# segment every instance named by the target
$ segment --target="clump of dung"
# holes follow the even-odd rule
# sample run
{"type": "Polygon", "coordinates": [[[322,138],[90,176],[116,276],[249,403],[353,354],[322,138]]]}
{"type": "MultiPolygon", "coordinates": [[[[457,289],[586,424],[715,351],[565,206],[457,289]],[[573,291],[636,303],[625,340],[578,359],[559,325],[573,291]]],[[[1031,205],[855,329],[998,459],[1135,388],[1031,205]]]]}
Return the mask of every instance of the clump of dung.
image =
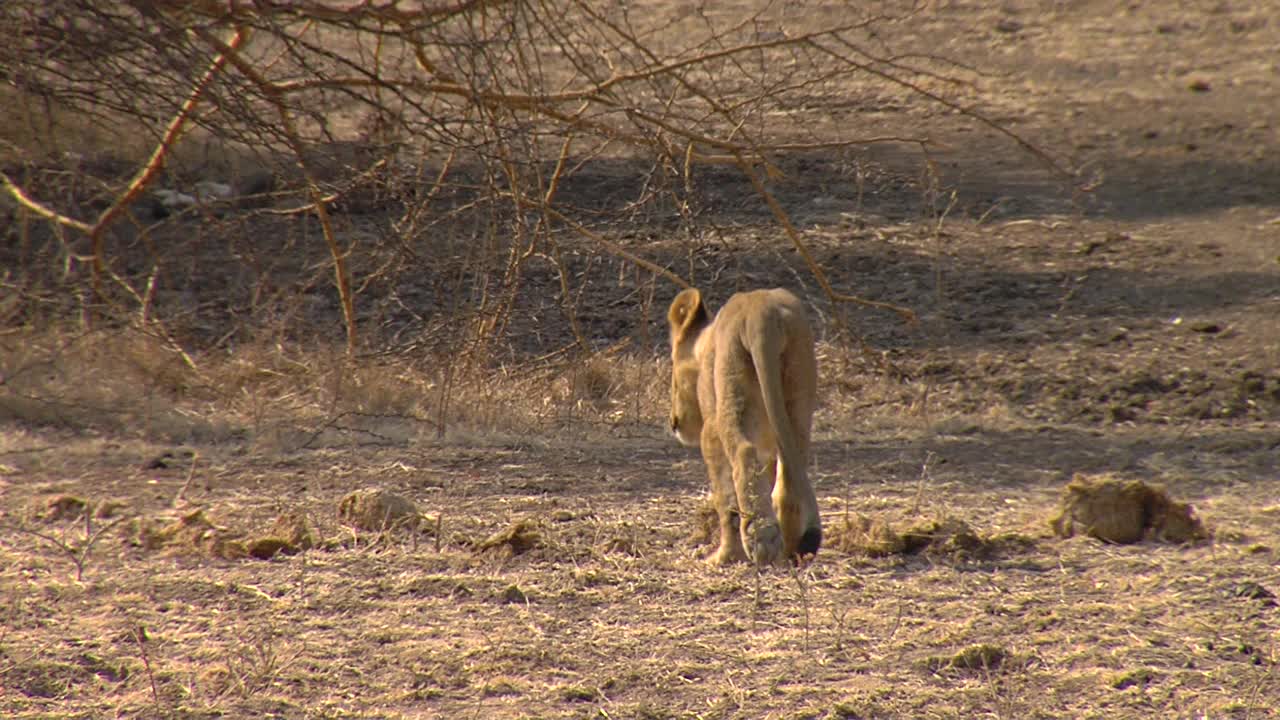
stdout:
{"type": "Polygon", "coordinates": [[[476,545],[476,550],[482,552],[496,552],[509,556],[517,556],[543,544],[543,539],[534,520],[526,518],[516,522],[505,528],[496,532],[476,545]]]}
{"type": "Polygon", "coordinates": [[[298,510],[288,510],[278,516],[268,536],[279,538],[289,545],[300,550],[308,550],[320,544],[305,512],[298,510]]]}
{"type": "Polygon", "coordinates": [[[903,529],[897,528],[882,516],[869,517],[855,514],[848,516],[829,531],[828,546],[835,550],[877,558],[899,555],[923,554],[961,559],[986,559],[1031,542],[1016,536],[982,537],[961,519],[948,517],[915,523],[903,529]]]}
{"type": "Polygon", "coordinates": [[[706,497],[695,509],[693,526],[687,540],[690,545],[697,546],[718,543],[720,535],[718,513],[709,497],[706,497]]]}
{"type": "Polygon", "coordinates": [[[153,550],[168,548],[184,550],[226,559],[240,559],[250,555],[240,534],[214,524],[199,508],[159,527],[155,521],[142,521],[138,533],[138,542],[144,549],[153,550]]]}
{"type": "Polygon", "coordinates": [[[1175,543],[1184,543],[1207,539],[1209,535],[1189,504],[1172,499],[1163,486],[1147,484],[1140,480],[1125,481],[1106,474],[1091,476],[1077,473],[1063,491],[1058,510],[1050,519],[1050,525],[1059,537],[1070,537],[1079,532],[1107,542],[1126,544],[1149,539],[1175,543]]]}
{"type": "Polygon", "coordinates": [[[416,530],[422,522],[422,516],[417,507],[411,500],[391,492],[374,488],[368,488],[351,492],[340,500],[338,507],[338,516],[340,521],[361,530],[382,532],[387,530],[404,529],[416,530]]]}
{"type": "Polygon", "coordinates": [[[977,644],[965,648],[950,656],[935,656],[928,658],[925,662],[927,668],[934,671],[949,669],[964,671],[977,671],[992,670],[1002,665],[1010,656],[1009,652],[1001,647],[989,644],[977,644]]]}
{"type": "Polygon", "coordinates": [[[91,509],[91,503],[85,499],[69,494],[61,494],[49,498],[45,501],[43,511],[38,513],[40,519],[50,522],[79,519],[91,509]]]}
{"type": "Polygon", "coordinates": [[[294,555],[317,546],[318,541],[305,513],[300,510],[289,510],[278,516],[271,530],[265,535],[247,543],[245,547],[248,554],[256,559],[269,560],[278,555],[294,555]]]}
{"type": "Polygon", "coordinates": [[[250,558],[269,560],[279,555],[294,555],[319,544],[304,512],[292,509],[280,515],[270,531],[258,537],[247,538],[244,533],[215,524],[202,509],[197,509],[172,520],[154,519],[141,519],[137,521],[136,543],[147,550],[171,549],[231,560],[250,558]]]}

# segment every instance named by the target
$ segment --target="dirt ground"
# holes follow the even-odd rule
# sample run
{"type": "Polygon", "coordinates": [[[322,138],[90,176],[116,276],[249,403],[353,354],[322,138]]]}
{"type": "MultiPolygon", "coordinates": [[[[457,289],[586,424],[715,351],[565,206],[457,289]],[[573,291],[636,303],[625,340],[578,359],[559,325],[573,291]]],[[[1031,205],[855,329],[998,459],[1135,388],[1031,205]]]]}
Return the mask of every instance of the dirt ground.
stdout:
{"type": "MultiPolygon", "coordinates": [[[[822,398],[813,466],[829,546],[802,572],[705,567],[697,511],[706,490],[701,460],[665,435],[661,312],[650,316],[628,396],[614,392],[606,357],[603,391],[568,383],[590,406],[540,430],[479,428],[446,436],[392,419],[349,437],[333,427],[302,442],[222,439],[178,444],[143,433],[11,423],[0,428],[0,714],[10,717],[799,718],[1280,718],[1280,708],[1280,360],[1280,20],[1260,3],[945,2],[906,23],[898,45],[933,50],[990,73],[992,117],[1086,170],[1097,186],[1079,193],[1006,137],[924,103],[832,104],[831,130],[925,134],[945,147],[931,157],[944,180],[934,196],[924,191],[918,151],[875,145],[850,156],[789,157],[776,191],[838,288],[914,308],[921,322],[909,327],[884,311],[832,309],[744,182],[708,169],[713,198],[736,217],[729,237],[701,246],[686,262],[716,304],[739,288],[782,283],[808,290],[821,331],[822,398]],[[1213,538],[1195,543],[1106,544],[1088,537],[1055,538],[1048,525],[1063,487],[1077,472],[1156,482],[1193,507],[1213,538]],[[358,488],[380,488],[409,498],[423,514],[415,526],[379,532],[352,530],[336,514],[340,499],[358,488]],[[839,541],[870,518],[900,530],[922,522],[963,523],[973,531],[905,552],[863,551],[839,541]],[[247,554],[283,513],[307,519],[310,538],[265,561],[247,554]],[[840,330],[839,314],[865,339],[870,356],[840,330]]],[[[639,322],[625,305],[584,318],[584,330],[600,337],[636,336],[639,322]]]]}

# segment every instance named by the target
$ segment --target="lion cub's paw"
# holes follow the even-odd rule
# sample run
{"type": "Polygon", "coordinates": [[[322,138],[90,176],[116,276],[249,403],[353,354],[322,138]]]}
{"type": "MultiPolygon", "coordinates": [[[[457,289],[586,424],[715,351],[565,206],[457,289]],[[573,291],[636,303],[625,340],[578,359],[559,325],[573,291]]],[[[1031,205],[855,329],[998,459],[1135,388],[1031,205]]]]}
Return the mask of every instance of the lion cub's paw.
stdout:
{"type": "Polygon", "coordinates": [[[747,558],[739,542],[727,547],[723,545],[715,552],[706,558],[706,562],[712,566],[723,567],[745,561],[747,558]]]}
{"type": "Polygon", "coordinates": [[[744,525],[742,532],[744,543],[751,560],[759,566],[766,566],[776,564],[781,557],[783,548],[783,539],[779,525],[775,522],[751,522],[744,525]]]}

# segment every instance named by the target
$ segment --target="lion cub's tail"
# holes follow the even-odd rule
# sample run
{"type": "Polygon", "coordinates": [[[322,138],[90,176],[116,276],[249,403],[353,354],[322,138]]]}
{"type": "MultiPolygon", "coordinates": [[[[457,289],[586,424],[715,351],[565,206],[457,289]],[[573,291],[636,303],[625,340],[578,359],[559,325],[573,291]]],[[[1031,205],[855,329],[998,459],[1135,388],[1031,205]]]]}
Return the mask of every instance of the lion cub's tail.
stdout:
{"type": "Polygon", "coordinates": [[[784,373],[787,362],[812,362],[812,339],[808,337],[792,337],[786,320],[771,313],[762,322],[775,324],[771,331],[750,333],[751,343],[748,349],[755,367],[764,407],[778,446],[777,473],[780,519],[785,543],[790,554],[800,556],[816,554],[821,544],[822,534],[814,492],[807,478],[808,455],[796,431],[797,426],[788,409],[784,373]]]}

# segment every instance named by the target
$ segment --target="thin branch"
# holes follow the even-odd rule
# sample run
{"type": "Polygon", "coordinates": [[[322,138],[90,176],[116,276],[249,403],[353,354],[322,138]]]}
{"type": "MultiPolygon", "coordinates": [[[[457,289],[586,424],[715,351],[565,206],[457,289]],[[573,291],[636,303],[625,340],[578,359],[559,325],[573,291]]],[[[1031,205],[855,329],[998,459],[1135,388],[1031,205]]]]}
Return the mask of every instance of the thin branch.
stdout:
{"type": "Polygon", "coordinates": [[[171,119],[160,141],[153,150],[148,160],[113,203],[102,212],[89,232],[95,282],[103,271],[102,244],[106,230],[119,215],[137,198],[164,167],[168,154],[183,134],[190,119],[208,89],[226,64],[230,53],[235,53],[249,35],[246,28],[238,28],[224,45],[226,50],[217,55],[193,87],[175,115],[171,119]]]}
{"type": "Polygon", "coordinates": [[[521,199],[521,206],[537,208],[581,235],[596,243],[611,253],[670,280],[681,288],[691,288],[690,283],[666,268],[635,255],[597,233],[585,227],[551,207],[544,204],[521,199]]]}
{"type": "Polygon", "coordinates": [[[191,31],[213,47],[266,95],[276,109],[284,136],[306,181],[310,198],[321,226],[322,233],[334,264],[334,274],[345,323],[348,355],[354,355],[358,346],[357,323],[345,251],[338,244],[323,195],[306,159],[304,146],[291,113],[282,96],[251,62],[242,57],[237,48],[224,43],[204,28],[195,28],[191,31]]]}
{"type": "Polygon", "coordinates": [[[894,312],[905,322],[912,324],[917,322],[916,314],[908,308],[887,303],[869,300],[856,296],[837,293],[833,288],[821,267],[815,260],[785,211],[759,178],[754,169],[745,159],[739,159],[739,166],[744,175],[749,179],[758,194],[762,197],[796,249],[832,303],[851,303],[894,312]]]}

